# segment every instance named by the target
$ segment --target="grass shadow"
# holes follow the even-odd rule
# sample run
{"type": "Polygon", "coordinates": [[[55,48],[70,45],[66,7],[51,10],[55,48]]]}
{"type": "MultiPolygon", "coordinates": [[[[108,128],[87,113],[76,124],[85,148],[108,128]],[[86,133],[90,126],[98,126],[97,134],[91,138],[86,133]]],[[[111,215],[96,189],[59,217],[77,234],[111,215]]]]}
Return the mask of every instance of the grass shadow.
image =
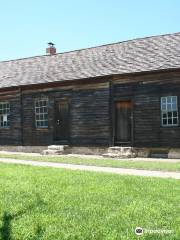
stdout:
{"type": "Polygon", "coordinates": [[[11,238],[11,222],[13,218],[13,216],[5,211],[3,215],[2,221],[2,223],[3,221],[2,226],[0,230],[1,239],[4,240],[10,240],[11,238]]]}
{"type": "MultiPolygon", "coordinates": [[[[17,213],[11,214],[6,211],[4,213],[2,219],[2,226],[0,229],[0,234],[1,240],[12,240],[11,235],[12,230],[11,228],[11,224],[12,220],[17,219],[21,217],[27,212],[32,210],[38,206],[41,205],[41,206],[45,204],[43,200],[37,194],[37,198],[36,201],[24,209],[18,211],[17,213]]],[[[44,229],[40,226],[38,225],[34,235],[33,239],[41,239],[43,235],[44,231],[44,229]]]]}

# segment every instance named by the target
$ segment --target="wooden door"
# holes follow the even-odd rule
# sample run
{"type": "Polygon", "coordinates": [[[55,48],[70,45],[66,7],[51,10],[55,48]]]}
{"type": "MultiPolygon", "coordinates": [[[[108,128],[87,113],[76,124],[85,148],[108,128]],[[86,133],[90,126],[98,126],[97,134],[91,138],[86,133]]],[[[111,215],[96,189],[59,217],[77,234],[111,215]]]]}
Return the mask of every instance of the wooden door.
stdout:
{"type": "Polygon", "coordinates": [[[132,113],[132,105],[131,101],[117,101],[119,102],[115,102],[115,144],[127,144],[131,142],[132,130],[132,123],[131,119],[132,113]]]}
{"type": "Polygon", "coordinates": [[[55,131],[54,133],[56,142],[57,141],[68,141],[69,137],[69,105],[68,101],[59,101],[55,103],[55,131]]]}

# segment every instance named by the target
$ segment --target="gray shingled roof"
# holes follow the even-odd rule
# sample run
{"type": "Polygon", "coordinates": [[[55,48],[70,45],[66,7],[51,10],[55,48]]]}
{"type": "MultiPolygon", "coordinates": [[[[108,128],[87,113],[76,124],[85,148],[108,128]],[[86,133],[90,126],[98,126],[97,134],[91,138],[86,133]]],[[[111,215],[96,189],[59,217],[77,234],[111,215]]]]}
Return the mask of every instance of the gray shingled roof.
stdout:
{"type": "Polygon", "coordinates": [[[176,33],[174,34],[170,34],[145,38],[132,40],[128,41],[91,48],[57,54],[52,56],[39,56],[16,60],[0,62],[0,88],[33,84],[70,80],[89,78],[90,77],[105,76],[115,74],[119,74],[166,69],[176,68],[180,68],[180,33],[176,33]]]}

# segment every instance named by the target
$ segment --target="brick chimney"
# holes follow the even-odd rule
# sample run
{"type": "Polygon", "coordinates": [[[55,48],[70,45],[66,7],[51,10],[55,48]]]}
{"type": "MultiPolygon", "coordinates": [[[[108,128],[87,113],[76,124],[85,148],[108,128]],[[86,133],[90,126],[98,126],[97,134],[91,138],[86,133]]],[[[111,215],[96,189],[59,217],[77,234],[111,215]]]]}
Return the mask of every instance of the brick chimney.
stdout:
{"type": "Polygon", "coordinates": [[[46,54],[51,55],[52,55],[56,54],[56,50],[55,46],[54,48],[55,44],[51,42],[48,43],[48,48],[46,48],[46,54]]]}

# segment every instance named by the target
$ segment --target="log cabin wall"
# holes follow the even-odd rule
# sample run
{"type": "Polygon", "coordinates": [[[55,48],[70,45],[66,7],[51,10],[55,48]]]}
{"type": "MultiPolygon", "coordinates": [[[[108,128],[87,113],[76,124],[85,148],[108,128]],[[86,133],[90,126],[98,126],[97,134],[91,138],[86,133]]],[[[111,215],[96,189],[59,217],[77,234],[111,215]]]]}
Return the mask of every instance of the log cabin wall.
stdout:
{"type": "Polygon", "coordinates": [[[133,136],[131,146],[140,147],[180,147],[180,126],[164,127],[161,126],[161,120],[160,101],[162,96],[178,96],[178,112],[180,121],[180,71],[169,71],[158,73],[136,74],[112,77],[102,83],[76,84],[72,85],[72,83],[68,86],[47,88],[31,89],[32,88],[6,92],[1,91],[0,96],[0,102],[9,101],[11,110],[10,119],[10,127],[4,128],[0,128],[0,145],[42,145],[59,144],[54,141],[54,109],[55,101],[60,101],[66,99],[69,101],[70,110],[69,117],[69,143],[73,145],[105,146],[109,146],[113,145],[113,113],[113,102],[119,100],[132,100],[133,106],[133,136]],[[48,97],[49,101],[49,111],[48,118],[49,124],[47,129],[36,129],[35,124],[34,99],[43,97],[48,97]]]}
{"type": "Polygon", "coordinates": [[[16,90],[18,91],[9,91],[1,92],[0,95],[0,102],[3,103],[8,102],[10,105],[10,126],[6,127],[0,127],[0,145],[22,145],[22,137],[21,118],[21,95],[20,91],[16,90]]]}
{"type": "Polygon", "coordinates": [[[97,84],[92,84],[79,86],[73,85],[75,86],[62,87],[50,89],[28,90],[24,91],[22,96],[23,120],[23,145],[41,145],[62,144],[59,142],[54,141],[54,118],[55,114],[54,110],[55,102],[60,101],[68,100],[69,104],[69,140],[68,144],[77,145],[108,145],[110,140],[110,134],[109,97],[109,83],[103,83],[97,84]],[[38,129],[35,127],[35,123],[34,100],[38,98],[45,98],[48,97],[49,103],[49,107],[48,118],[49,124],[47,129],[38,129]]]}
{"type": "Polygon", "coordinates": [[[97,84],[92,87],[88,89],[84,89],[81,87],[74,88],[72,97],[71,110],[71,143],[74,145],[101,145],[108,146],[110,141],[110,123],[109,104],[110,100],[109,87],[109,82],[104,84],[97,84]]]}
{"type": "Polygon", "coordinates": [[[177,96],[178,100],[178,114],[180,120],[180,72],[178,71],[176,72],[168,72],[164,73],[140,75],[139,76],[135,75],[130,77],[127,77],[114,81],[114,85],[113,89],[114,95],[114,100],[128,99],[132,100],[133,104],[133,134],[132,145],[136,147],[180,147],[180,126],[173,126],[165,127],[161,126],[161,97],[166,96],[177,96]]]}

